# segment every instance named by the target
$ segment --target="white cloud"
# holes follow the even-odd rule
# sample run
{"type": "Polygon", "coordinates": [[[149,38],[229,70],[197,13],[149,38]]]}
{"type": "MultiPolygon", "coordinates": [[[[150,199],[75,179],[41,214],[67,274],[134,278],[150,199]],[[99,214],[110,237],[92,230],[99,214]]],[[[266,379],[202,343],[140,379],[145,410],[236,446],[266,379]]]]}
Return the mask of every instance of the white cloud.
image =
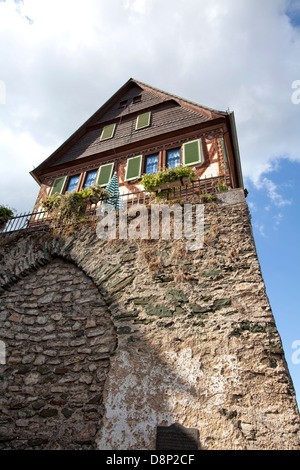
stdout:
{"type": "Polygon", "coordinates": [[[281,207],[292,204],[292,200],[286,199],[280,194],[278,186],[272,181],[268,178],[264,177],[256,183],[257,190],[258,189],[265,189],[269,198],[275,206],[281,207]]]}
{"type": "Polygon", "coordinates": [[[263,224],[255,223],[253,223],[253,227],[257,230],[260,235],[265,238],[267,237],[265,233],[265,228],[263,224]]]}
{"type": "Polygon", "coordinates": [[[279,226],[281,223],[284,217],[282,213],[280,212],[277,214],[276,214],[273,218],[275,222],[273,228],[274,230],[278,230],[279,226]]]}
{"type": "MultiPolygon", "coordinates": [[[[26,0],[17,4],[12,0],[0,1],[0,82],[5,85],[6,97],[5,104],[0,104],[0,129],[11,132],[15,139],[1,140],[0,153],[0,164],[7,167],[7,177],[13,181],[16,175],[31,187],[31,178],[22,166],[25,160],[29,168],[33,160],[41,162],[67,138],[125,82],[132,77],[202,104],[224,110],[229,108],[235,112],[244,176],[267,188],[270,196],[278,204],[284,204],[270,183],[261,179],[263,174],[272,169],[274,161],[284,157],[300,162],[299,105],[292,103],[292,82],[299,80],[300,30],[292,27],[288,17],[284,13],[289,0],[253,0],[245,2],[234,0],[208,2],[204,0],[114,0],[107,2],[96,0],[26,0]],[[26,134],[36,146],[32,155],[19,145],[26,134]],[[20,165],[11,166],[6,155],[13,155],[20,165]]],[[[12,198],[3,185],[0,189],[0,202],[12,198]]]]}

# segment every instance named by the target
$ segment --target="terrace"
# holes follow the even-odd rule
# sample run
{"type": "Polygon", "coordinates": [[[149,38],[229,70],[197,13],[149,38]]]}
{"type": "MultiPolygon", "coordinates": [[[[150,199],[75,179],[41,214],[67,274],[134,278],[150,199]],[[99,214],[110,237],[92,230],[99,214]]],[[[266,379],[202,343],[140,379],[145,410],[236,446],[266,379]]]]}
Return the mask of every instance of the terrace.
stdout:
{"type": "MultiPolygon", "coordinates": [[[[154,194],[148,191],[135,191],[124,194],[118,196],[121,201],[123,206],[127,209],[133,206],[144,205],[155,203],[166,203],[170,204],[173,200],[175,202],[194,203],[205,202],[214,199],[214,195],[223,191],[227,191],[231,189],[230,179],[228,175],[201,179],[196,180],[185,185],[183,185],[154,194]]],[[[5,226],[0,232],[0,236],[12,236],[22,231],[43,231],[48,229],[55,224],[52,213],[47,211],[38,211],[18,214],[8,220],[5,226]]],[[[73,220],[72,223],[74,223],[97,219],[101,213],[101,201],[99,204],[87,204],[84,218],[73,220]]],[[[112,208],[117,199],[115,195],[108,200],[112,208]]]]}

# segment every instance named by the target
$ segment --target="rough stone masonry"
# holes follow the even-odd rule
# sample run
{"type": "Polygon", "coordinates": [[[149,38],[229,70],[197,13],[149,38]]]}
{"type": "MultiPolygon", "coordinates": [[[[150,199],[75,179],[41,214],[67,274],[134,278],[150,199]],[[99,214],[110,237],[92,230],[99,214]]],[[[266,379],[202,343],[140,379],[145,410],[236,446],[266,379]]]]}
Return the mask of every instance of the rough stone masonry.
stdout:
{"type": "Polygon", "coordinates": [[[6,344],[6,364],[0,365],[1,378],[0,419],[0,449],[110,449],[114,450],[155,449],[156,428],[176,423],[200,431],[200,449],[300,449],[300,419],[293,387],[279,336],[266,293],[254,242],[248,208],[241,189],[219,194],[216,201],[205,204],[205,238],[202,250],[186,251],[183,240],[99,240],[94,225],[88,223],[60,233],[24,231],[15,237],[1,239],[0,300],[0,339],[6,344]]]}

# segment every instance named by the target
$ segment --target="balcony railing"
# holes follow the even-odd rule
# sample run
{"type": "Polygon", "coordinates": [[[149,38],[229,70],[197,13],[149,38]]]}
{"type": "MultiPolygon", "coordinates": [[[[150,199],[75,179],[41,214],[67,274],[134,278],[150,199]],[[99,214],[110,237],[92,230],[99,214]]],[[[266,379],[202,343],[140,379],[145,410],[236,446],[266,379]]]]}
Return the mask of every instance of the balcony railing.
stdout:
{"type": "MultiPolygon", "coordinates": [[[[230,187],[230,183],[228,175],[208,178],[200,179],[183,186],[176,187],[158,194],[158,198],[161,202],[165,201],[178,200],[188,202],[196,202],[202,196],[217,193],[223,191],[227,191],[230,187]]],[[[0,235],[4,236],[7,234],[14,234],[24,230],[29,231],[34,231],[45,230],[53,224],[53,217],[50,212],[44,211],[19,214],[11,218],[7,223],[4,229],[0,231],[0,235]]],[[[134,191],[126,194],[121,194],[118,196],[121,201],[123,206],[128,208],[135,205],[146,204],[156,201],[153,197],[153,193],[146,191],[134,191]]],[[[98,217],[99,205],[92,204],[87,206],[85,218],[92,220],[98,217]]],[[[117,202],[117,197],[110,197],[109,202],[117,202]]]]}

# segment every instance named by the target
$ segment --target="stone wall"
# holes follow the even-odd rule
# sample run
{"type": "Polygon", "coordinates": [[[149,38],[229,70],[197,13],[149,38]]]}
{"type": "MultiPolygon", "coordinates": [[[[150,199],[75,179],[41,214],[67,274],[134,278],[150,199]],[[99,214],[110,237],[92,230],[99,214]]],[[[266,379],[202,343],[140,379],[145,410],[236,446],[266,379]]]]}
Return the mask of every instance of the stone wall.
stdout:
{"type": "Polygon", "coordinates": [[[61,447],[95,445],[100,449],[155,449],[156,427],[176,423],[199,430],[201,449],[299,449],[300,420],[293,387],[287,367],[281,342],[266,294],[252,234],[249,212],[241,191],[230,191],[221,195],[216,202],[205,204],[205,242],[202,250],[188,251],[183,240],[99,240],[93,225],[88,224],[61,235],[25,233],[1,247],[0,298],[2,324],[0,338],[8,344],[7,364],[0,366],[4,393],[0,433],[4,449],[35,444],[40,448],[56,448],[59,432],[65,439],[61,447]],[[51,276],[60,275],[67,280],[50,285],[51,276]],[[48,374],[41,374],[39,367],[50,367],[48,374]],[[42,408],[35,410],[34,404],[40,402],[42,408]],[[36,364],[43,356],[45,363],[36,364]],[[56,308],[55,295],[60,298],[56,308]],[[46,295],[50,302],[43,304],[46,295]]]}
{"type": "Polygon", "coordinates": [[[6,344],[7,365],[3,377],[2,412],[0,422],[1,441],[4,448],[25,449],[31,448],[62,449],[93,448],[95,439],[103,413],[102,395],[106,377],[109,368],[110,356],[116,345],[116,335],[108,310],[94,283],[76,266],[64,261],[57,259],[19,281],[1,296],[0,317],[3,323],[1,335],[6,344]]]}

